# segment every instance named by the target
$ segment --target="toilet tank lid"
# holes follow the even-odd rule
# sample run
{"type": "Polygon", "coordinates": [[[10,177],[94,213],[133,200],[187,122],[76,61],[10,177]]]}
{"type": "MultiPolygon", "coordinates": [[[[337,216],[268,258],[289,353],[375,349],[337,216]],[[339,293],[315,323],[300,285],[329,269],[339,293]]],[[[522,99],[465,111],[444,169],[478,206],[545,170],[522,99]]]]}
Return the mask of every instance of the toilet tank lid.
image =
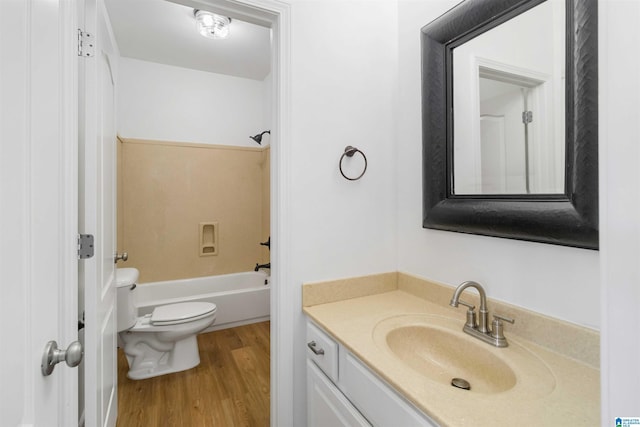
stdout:
{"type": "Polygon", "coordinates": [[[116,271],[116,286],[119,287],[130,286],[137,283],[139,277],[139,273],[138,269],[134,268],[117,268],[116,271]]]}

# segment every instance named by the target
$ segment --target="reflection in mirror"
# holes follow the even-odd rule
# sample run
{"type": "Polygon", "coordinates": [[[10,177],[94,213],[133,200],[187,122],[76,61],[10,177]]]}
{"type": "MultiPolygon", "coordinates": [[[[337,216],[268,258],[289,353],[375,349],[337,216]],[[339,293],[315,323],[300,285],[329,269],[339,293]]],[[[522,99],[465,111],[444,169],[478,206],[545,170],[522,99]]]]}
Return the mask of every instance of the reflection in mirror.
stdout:
{"type": "Polygon", "coordinates": [[[565,0],[548,0],[460,45],[453,49],[453,141],[454,195],[489,194],[564,194],[565,130],[565,0]]]}

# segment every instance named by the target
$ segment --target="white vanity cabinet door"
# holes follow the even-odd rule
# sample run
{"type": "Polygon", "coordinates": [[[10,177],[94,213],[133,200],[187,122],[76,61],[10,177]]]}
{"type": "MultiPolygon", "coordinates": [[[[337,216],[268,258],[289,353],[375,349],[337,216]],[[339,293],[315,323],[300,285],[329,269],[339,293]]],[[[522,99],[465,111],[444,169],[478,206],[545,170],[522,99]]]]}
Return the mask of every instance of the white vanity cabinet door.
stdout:
{"type": "Polygon", "coordinates": [[[346,352],[339,360],[341,373],[340,386],[344,393],[373,426],[380,427],[402,426],[419,427],[439,427],[436,423],[411,405],[403,398],[398,395],[394,390],[366,367],[363,363],[350,353],[346,352]]]}
{"type": "Polygon", "coordinates": [[[344,427],[371,426],[335,386],[328,379],[311,360],[307,359],[307,427],[344,427]]]}

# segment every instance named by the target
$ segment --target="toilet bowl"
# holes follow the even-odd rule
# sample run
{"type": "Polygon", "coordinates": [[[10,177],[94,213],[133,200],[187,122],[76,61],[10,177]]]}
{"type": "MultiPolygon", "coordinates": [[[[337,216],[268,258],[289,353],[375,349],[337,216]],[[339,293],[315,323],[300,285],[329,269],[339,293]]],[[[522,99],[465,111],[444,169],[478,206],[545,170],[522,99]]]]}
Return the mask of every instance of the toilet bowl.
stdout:
{"type": "Polygon", "coordinates": [[[156,307],[153,312],[144,316],[139,316],[135,301],[136,289],[139,272],[134,268],[123,268],[116,271],[119,344],[123,349],[129,364],[128,377],[132,379],[143,379],[190,369],[198,365],[200,361],[196,335],[214,323],[216,315],[216,304],[204,302],[190,302],[170,304],[156,307]]]}

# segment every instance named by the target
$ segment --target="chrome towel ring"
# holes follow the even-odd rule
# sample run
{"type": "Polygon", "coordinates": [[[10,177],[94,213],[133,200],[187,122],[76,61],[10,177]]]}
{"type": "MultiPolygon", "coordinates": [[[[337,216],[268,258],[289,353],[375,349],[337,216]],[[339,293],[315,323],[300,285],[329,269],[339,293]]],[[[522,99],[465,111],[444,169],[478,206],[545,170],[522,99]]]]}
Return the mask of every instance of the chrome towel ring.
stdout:
{"type": "Polygon", "coordinates": [[[367,159],[364,153],[360,150],[352,146],[348,146],[344,148],[344,152],[340,158],[339,165],[340,172],[345,179],[352,181],[358,180],[363,176],[367,169],[367,159]],[[352,157],[356,153],[360,153],[364,160],[364,168],[360,174],[356,177],[348,177],[344,172],[342,166],[343,161],[346,155],[348,157],[352,157]]]}

